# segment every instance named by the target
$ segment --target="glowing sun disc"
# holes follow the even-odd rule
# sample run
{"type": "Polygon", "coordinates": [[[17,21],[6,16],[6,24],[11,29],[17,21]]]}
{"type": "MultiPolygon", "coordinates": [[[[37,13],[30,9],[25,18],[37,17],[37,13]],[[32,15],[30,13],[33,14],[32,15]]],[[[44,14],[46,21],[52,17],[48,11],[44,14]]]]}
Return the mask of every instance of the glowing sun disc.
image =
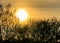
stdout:
{"type": "Polygon", "coordinates": [[[19,9],[16,13],[17,18],[21,19],[19,20],[21,21],[25,21],[28,17],[28,15],[26,11],[22,9],[20,11],[19,9]]]}

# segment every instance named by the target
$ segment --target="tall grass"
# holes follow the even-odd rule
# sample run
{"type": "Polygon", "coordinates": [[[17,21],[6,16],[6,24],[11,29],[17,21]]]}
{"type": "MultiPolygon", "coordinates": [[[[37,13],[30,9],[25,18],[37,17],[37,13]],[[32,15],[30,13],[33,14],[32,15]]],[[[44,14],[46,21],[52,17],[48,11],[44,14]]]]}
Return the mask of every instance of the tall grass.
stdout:
{"type": "Polygon", "coordinates": [[[21,25],[20,25],[18,20],[14,15],[13,16],[14,12],[13,13],[9,11],[10,8],[8,4],[7,8],[8,6],[8,10],[6,9],[4,10],[7,10],[3,12],[3,9],[1,4],[0,7],[1,11],[0,9],[1,13],[0,14],[0,39],[3,40],[13,40],[11,41],[16,40],[27,40],[41,42],[45,42],[49,41],[47,42],[54,41],[55,43],[57,36],[58,34],[59,36],[60,29],[59,31],[60,27],[60,21],[58,21],[58,20],[54,18],[50,19],[38,20],[33,20],[31,19],[28,23],[27,25],[21,27],[21,25]]]}

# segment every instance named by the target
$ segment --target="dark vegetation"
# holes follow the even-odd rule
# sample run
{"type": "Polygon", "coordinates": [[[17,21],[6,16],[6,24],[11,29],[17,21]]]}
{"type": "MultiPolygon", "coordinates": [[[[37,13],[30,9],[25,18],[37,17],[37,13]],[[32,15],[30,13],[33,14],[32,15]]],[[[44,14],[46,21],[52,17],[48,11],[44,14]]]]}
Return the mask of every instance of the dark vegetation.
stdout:
{"type": "Polygon", "coordinates": [[[12,12],[10,12],[10,8],[11,6],[12,5],[8,4],[5,9],[4,11],[2,4],[1,6],[0,4],[0,42],[9,42],[16,43],[14,42],[18,43],[16,42],[25,43],[34,43],[34,42],[38,43],[42,42],[41,43],[45,42],[49,42],[50,43],[50,42],[55,43],[53,42],[58,42],[59,39],[60,41],[60,21],[55,18],[48,19],[44,20],[34,21],[36,20],[30,20],[28,24],[22,27],[21,26],[19,23],[19,22],[16,18],[16,17],[12,15],[14,14],[15,10],[12,14],[12,12]]]}

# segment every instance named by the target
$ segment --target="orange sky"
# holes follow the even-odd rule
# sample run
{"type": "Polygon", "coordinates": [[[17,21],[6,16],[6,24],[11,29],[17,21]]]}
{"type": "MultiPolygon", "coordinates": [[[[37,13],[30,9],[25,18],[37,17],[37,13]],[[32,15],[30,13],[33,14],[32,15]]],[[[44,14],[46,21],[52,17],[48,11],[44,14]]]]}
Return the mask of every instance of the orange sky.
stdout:
{"type": "Polygon", "coordinates": [[[59,19],[60,19],[60,0],[0,0],[0,4],[3,4],[4,6],[8,4],[8,3],[12,3],[12,7],[15,8],[20,8],[27,9],[28,13],[34,18],[41,17],[39,18],[44,18],[44,17],[48,18],[54,16],[59,19]]]}

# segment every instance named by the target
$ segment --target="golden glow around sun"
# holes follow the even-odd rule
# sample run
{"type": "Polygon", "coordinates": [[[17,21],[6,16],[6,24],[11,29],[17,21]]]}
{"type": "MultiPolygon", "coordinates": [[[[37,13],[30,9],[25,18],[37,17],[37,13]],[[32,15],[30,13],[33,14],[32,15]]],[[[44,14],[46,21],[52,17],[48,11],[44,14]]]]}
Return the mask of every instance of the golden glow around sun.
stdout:
{"type": "Polygon", "coordinates": [[[25,10],[21,9],[16,12],[16,16],[19,20],[20,18],[20,21],[24,21],[28,18],[28,14],[25,10]]]}

